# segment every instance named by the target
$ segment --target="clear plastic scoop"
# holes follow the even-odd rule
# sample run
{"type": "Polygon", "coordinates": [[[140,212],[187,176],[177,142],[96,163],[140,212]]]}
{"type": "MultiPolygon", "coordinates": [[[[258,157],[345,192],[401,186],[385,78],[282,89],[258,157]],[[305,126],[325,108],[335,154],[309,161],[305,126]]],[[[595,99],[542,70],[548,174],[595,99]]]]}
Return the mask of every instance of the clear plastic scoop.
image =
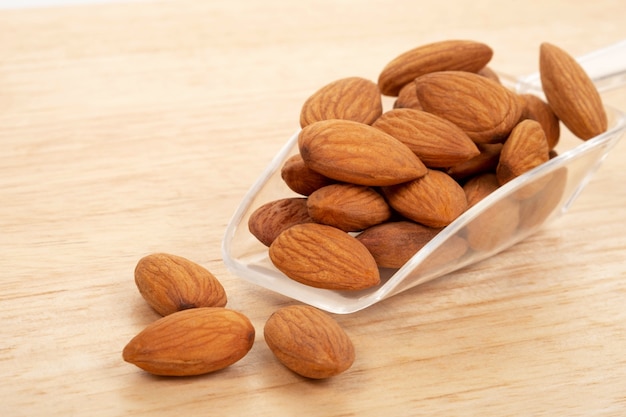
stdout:
{"type": "MultiPolygon", "coordinates": [[[[444,229],[399,269],[381,269],[381,282],[378,286],[362,291],[339,291],[320,289],[304,285],[288,278],[273,266],[268,255],[268,248],[259,242],[248,230],[248,217],[261,205],[274,200],[297,195],[286,186],[280,175],[280,170],[286,159],[298,152],[297,141],[298,131],[292,136],[248,192],[228,224],[222,244],[223,259],[229,270],[241,278],[291,298],[333,313],[345,314],[355,312],[418,285],[480,261],[514,245],[536,231],[544,224],[564,214],[626,130],[626,116],[620,111],[607,106],[609,129],[601,135],[583,142],[563,128],[557,149],[558,156],[509,182],[472,207],[444,229]],[[495,215],[498,213],[513,213],[509,216],[495,215]]],[[[578,60],[602,92],[626,85],[626,40],[583,56],[578,60]]],[[[540,77],[537,73],[511,80],[501,77],[504,84],[520,93],[530,93],[542,96],[540,77]]]]}

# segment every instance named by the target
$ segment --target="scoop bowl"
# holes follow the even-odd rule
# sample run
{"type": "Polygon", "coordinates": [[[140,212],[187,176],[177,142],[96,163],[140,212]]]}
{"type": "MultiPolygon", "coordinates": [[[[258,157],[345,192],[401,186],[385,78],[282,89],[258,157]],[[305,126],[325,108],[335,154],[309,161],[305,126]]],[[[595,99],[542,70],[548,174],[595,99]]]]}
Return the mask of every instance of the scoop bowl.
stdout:
{"type": "MultiPolygon", "coordinates": [[[[223,259],[230,271],[243,279],[296,300],[332,313],[345,314],[356,312],[401,292],[492,256],[514,245],[534,233],[544,225],[565,214],[609,153],[626,131],[626,116],[620,110],[606,106],[610,126],[606,132],[584,142],[574,136],[562,126],[560,139],[556,149],[558,156],[505,184],[465,212],[440,232],[399,269],[380,269],[381,283],[375,287],[358,291],[339,291],[314,288],[292,280],[279,271],[269,259],[268,248],[259,242],[248,230],[248,218],[258,207],[270,201],[297,195],[286,186],[280,175],[280,169],[288,158],[298,152],[297,140],[299,131],[291,137],[247,193],[228,224],[222,244],[223,259]]],[[[580,62],[602,92],[622,86],[626,81],[626,64],[615,60],[615,56],[626,57],[626,41],[579,58],[580,62]]],[[[543,98],[538,73],[515,79],[501,76],[503,84],[520,93],[531,93],[543,98]]]]}

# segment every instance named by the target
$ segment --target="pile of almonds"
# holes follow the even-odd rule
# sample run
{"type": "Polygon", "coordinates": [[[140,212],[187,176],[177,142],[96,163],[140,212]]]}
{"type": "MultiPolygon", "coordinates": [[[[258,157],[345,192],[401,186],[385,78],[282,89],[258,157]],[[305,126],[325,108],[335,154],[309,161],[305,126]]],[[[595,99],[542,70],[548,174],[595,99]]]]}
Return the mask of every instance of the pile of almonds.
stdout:
{"type": "MultiPolygon", "coordinates": [[[[205,374],[223,369],[242,359],[252,348],[255,338],[255,330],[250,320],[242,313],[226,308],[227,298],[224,288],[213,274],[198,264],[179,256],[162,253],[155,253],[142,257],[135,269],[135,282],[142,296],[151,307],[163,317],[152,323],[130,340],[123,350],[123,359],[154,375],[169,376],[188,376],[205,374]]],[[[354,347],[350,339],[336,321],[327,314],[310,306],[294,305],[279,309],[270,316],[264,328],[264,336],[267,344],[278,360],[297,374],[310,378],[321,379],[337,375],[350,367],[355,359],[354,347]]]]}
{"type": "MultiPolygon", "coordinates": [[[[399,55],[384,67],[376,83],[360,77],[339,79],[324,86],[306,100],[301,110],[297,152],[282,165],[281,176],[288,187],[299,195],[268,202],[257,208],[248,219],[249,230],[260,242],[269,247],[269,257],[276,268],[295,281],[314,287],[335,290],[362,290],[380,284],[380,268],[399,268],[436,235],[472,206],[507,182],[549,160],[559,139],[561,122],[577,137],[586,140],[607,131],[607,117],[599,95],[593,83],[577,62],[562,49],[547,43],[541,44],[539,62],[541,79],[547,102],[531,94],[518,94],[506,88],[488,65],[493,55],[492,49],[483,43],[465,40],[448,40],[421,46],[399,55]],[[382,96],[396,97],[392,110],[383,110],[382,96]]],[[[544,203],[557,203],[554,190],[549,189],[523,206],[499,207],[490,219],[506,216],[501,227],[492,228],[504,234],[521,227],[519,210],[526,210],[525,219],[539,218],[534,211],[544,203]]],[[[467,230],[464,244],[476,250],[486,250],[497,241],[497,236],[489,236],[478,221],[467,230]]],[[[529,198],[539,192],[538,185],[530,188],[522,197],[529,198]]],[[[562,190],[564,176],[555,175],[559,182],[562,190]]]]}
{"type": "MultiPolygon", "coordinates": [[[[383,68],[377,83],[358,77],[343,78],[324,86],[304,103],[300,116],[299,153],[286,161],[280,174],[288,187],[299,195],[265,203],[249,217],[249,231],[269,249],[269,257],[276,267],[292,279],[311,286],[337,290],[360,290],[380,284],[379,268],[399,268],[424,245],[471,206],[508,181],[547,161],[559,139],[561,122],[584,141],[607,130],[607,119],[600,97],[588,76],[570,55],[550,44],[542,44],[540,52],[540,72],[547,103],[535,96],[517,94],[505,88],[488,66],[493,50],[481,42],[453,40],[421,46],[400,55],[383,68]],[[382,95],[397,97],[393,109],[383,112],[382,95]]],[[[135,269],[135,282],[145,301],[162,316],[130,340],[123,350],[123,359],[154,375],[181,376],[205,374],[228,367],[246,356],[255,342],[255,328],[243,313],[226,308],[227,294],[213,273],[186,258],[157,252],[140,259],[135,269]]],[[[291,371],[309,378],[327,378],[348,370],[355,358],[354,345],[338,323],[329,315],[311,306],[293,305],[276,310],[264,324],[264,340],[277,359],[291,371]]],[[[475,238],[469,229],[466,238],[470,245],[480,249],[485,240],[479,225],[475,238]]],[[[557,193],[548,192],[525,207],[533,212],[557,193]]],[[[492,213],[488,221],[511,217],[516,206],[492,213]]]]}

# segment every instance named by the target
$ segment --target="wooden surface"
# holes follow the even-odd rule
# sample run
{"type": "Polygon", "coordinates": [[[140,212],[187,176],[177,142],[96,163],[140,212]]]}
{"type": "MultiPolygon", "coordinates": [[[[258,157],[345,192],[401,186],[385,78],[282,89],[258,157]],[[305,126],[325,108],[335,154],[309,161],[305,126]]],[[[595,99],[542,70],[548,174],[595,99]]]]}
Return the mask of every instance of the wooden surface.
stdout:
{"type": "MultiPolygon", "coordinates": [[[[418,415],[465,416],[622,416],[626,414],[626,230],[626,139],[619,143],[567,216],[497,257],[412,290],[353,315],[335,316],[354,342],[358,357],[350,371],[330,380],[314,382],[295,376],[276,362],[262,339],[263,324],[272,312],[292,301],[247,283],[228,272],[221,259],[220,244],[226,224],[249,187],[297,126],[300,105],[315,89],[338,78],[354,75],[375,79],[386,62],[409,48],[434,40],[464,38],[484,41],[494,48],[493,68],[516,76],[537,70],[538,44],[549,40],[577,56],[626,37],[622,0],[583,2],[530,0],[525,2],[321,1],[233,0],[140,2],[0,11],[0,404],[1,416],[117,416],[121,415],[388,416],[418,415]],[[158,317],[141,299],[133,280],[133,268],[141,256],[158,251],[182,255],[207,267],[220,278],[229,295],[229,306],[249,316],[257,329],[256,343],[248,356],[224,371],[196,378],[170,379],[153,377],[122,361],[121,350],[131,337],[158,317]]],[[[608,103],[626,110],[624,90],[606,97],[608,103]]]]}

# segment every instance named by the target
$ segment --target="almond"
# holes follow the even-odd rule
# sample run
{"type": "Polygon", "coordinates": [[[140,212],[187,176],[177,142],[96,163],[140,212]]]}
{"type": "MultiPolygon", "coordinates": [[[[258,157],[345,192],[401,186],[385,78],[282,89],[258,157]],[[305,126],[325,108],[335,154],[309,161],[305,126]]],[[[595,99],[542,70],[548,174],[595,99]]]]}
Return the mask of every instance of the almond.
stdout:
{"type": "MultiPolygon", "coordinates": [[[[496,248],[511,238],[518,226],[519,218],[519,207],[516,201],[508,198],[501,200],[494,206],[488,208],[466,226],[466,238],[468,243],[474,250],[485,251],[491,250],[496,248]]],[[[500,185],[494,173],[488,173],[471,178],[463,187],[470,207],[478,203],[498,189],[500,185]]]]}
{"type": "Polygon", "coordinates": [[[472,140],[457,126],[445,119],[430,113],[413,109],[393,109],[380,116],[372,126],[381,130],[397,139],[409,147],[427,167],[434,168],[449,167],[468,160],[478,155],[480,152],[472,140]]]}
{"type": "Polygon", "coordinates": [[[483,76],[492,80],[498,83],[502,83],[501,82],[499,75],[491,68],[487,66],[477,72],[477,74],[483,76]]]}
{"type": "Polygon", "coordinates": [[[568,171],[567,167],[562,167],[548,174],[543,178],[538,180],[547,184],[538,192],[520,202],[520,216],[519,229],[526,231],[531,230],[543,224],[560,204],[565,192],[568,181],[568,171]]]}
{"type": "Polygon", "coordinates": [[[403,53],[395,58],[387,64],[379,75],[378,84],[383,95],[396,96],[401,88],[416,78],[428,73],[440,71],[455,70],[476,72],[486,66],[493,56],[493,51],[489,46],[479,42],[468,40],[446,40],[423,45],[403,53]]]}
{"type": "Polygon", "coordinates": [[[239,312],[219,307],[205,307],[176,312],[154,322],[130,340],[123,350],[123,359],[152,374],[166,376],[185,376],[198,375],[213,372],[230,366],[245,356],[254,344],[255,331],[249,319],[239,312]]]}
{"type": "Polygon", "coordinates": [[[386,221],[392,215],[391,210],[382,195],[370,187],[344,183],[330,185],[319,189],[309,196],[307,203],[309,214],[315,222],[329,225],[348,232],[355,232],[386,221]]]}
{"type": "Polygon", "coordinates": [[[355,359],[355,351],[352,341],[338,323],[329,315],[313,307],[300,305],[294,305],[279,309],[270,316],[264,327],[264,337],[268,346],[277,359],[290,370],[304,377],[315,379],[323,379],[338,375],[350,368],[355,359]]]}
{"type": "Polygon", "coordinates": [[[562,49],[549,43],[543,43],[540,47],[540,75],[542,83],[542,87],[548,102],[557,116],[573,134],[584,140],[597,136],[607,130],[608,120],[600,95],[592,81],[585,71],[575,59],[562,49]]]}
{"type": "Polygon", "coordinates": [[[503,146],[496,172],[499,183],[503,184],[549,160],[549,148],[543,128],[538,122],[531,119],[526,119],[518,124],[513,130],[503,146]]]}
{"type": "Polygon", "coordinates": [[[376,83],[360,77],[349,77],[332,82],[321,88],[306,100],[301,110],[300,119],[300,126],[304,127],[317,121],[332,119],[343,119],[370,124],[382,113],[382,102],[380,92],[376,83]]]}
{"type": "Polygon", "coordinates": [[[379,267],[388,268],[399,268],[403,265],[436,235],[442,229],[429,227],[409,221],[396,221],[383,223],[369,228],[365,230],[356,237],[369,251],[373,256],[379,267]]]}
{"type": "Polygon", "coordinates": [[[163,316],[168,315],[180,310],[201,307],[224,307],[228,301],[224,288],[214,275],[202,266],[183,257],[164,253],[154,253],[140,259],[134,270],[135,282],[142,296],[153,309],[163,316]]]}
{"type": "Polygon", "coordinates": [[[300,153],[306,165],[311,169],[325,176],[339,181],[368,186],[378,186],[396,184],[418,178],[426,174],[427,169],[415,154],[405,145],[391,136],[377,129],[365,124],[351,121],[334,119],[334,120],[320,121],[307,126],[300,132],[298,142],[300,153]]]}
{"type": "Polygon", "coordinates": [[[301,195],[307,196],[316,190],[324,186],[334,183],[335,181],[320,174],[307,167],[300,154],[295,154],[286,160],[281,169],[281,177],[287,186],[293,191],[301,195]]]}
{"type": "Polygon", "coordinates": [[[500,154],[503,144],[501,143],[497,143],[493,144],[477,144],[480,154],[469,160],[453,166],[447,169],[446,172],[456,180],[462,180],[477,175],[493,171],[494,173],[498,164],[500,154]]]}
{"type": "Polygon", "coordinates": [[[390,206],[407,218],[427,226],[436,228],[448,225],[466,210],[467,202],[464,191],[457,182],[444,172],[433,170],[429,170],[427,175],[419,179],[401,184],[382,188],[390,206]]]}
{"type": "Polygon", "coordinates": [[[475,176],[466,182],[463,187],[468,203],[468,208],[473,206],[499,188],[500,185],[495,174],[493,173],[486,173],[484,174],[475,176]]]}
{"type": "Polygon", "coordinates": [[[519,221],[519,205],[514,199],[508,198],[503,198],[493,205],[487,208],[467,224],[466,229],[466,239],[470,247],[476,251],[496,251],[506,246],[509,241],[513,236],[517,229],[519,221]]]}
{"type": "Polygon", "coordinates": [[[516,94],[491,79],[473,73],[458,71],[445,71],[423,75],[415,80],[417,97],[424,110],[444,118],[457,125],[474,141],[478,143],[492,143],[504,141],[512,129],[520,119],[522,109],[516,94]]]}
{"type": "Polygon", "coordinates": [[[310,216],[308,211],[306,198],[296,197],[291,197],[272,201],[264,204],[255,210],[248,219],[248,227],[251,233],[264,245],[269,246],[281,232],[294,225],[313,221],[310,216]]]}
{"type": "Polygon", "coordinates": [[[368,251],[357,239],[345,232],[330,226],[313,223],[306,223],[290,227],[279,235],[270,246],[269,255],[273,264],[288,277],[303,284],[319,288],[342,290],[359,290],[369,288],[379,284],[380,277],[376,262],[368,251]]]}
{"type": "Polygon", "coordinates": [[[412,108],[418,110],[422,110],[422,108],[417,97],[414,83],[411,82],[402,87],[398,94],[397,98],[394,102],[393,107],[396,108],[412,108]]]}
{"type": "Polygon", "coordinates": [[[519,97],[522,103],[523,110],[522,115],[522,119],[531,119],[540,123],[544,131],[548,145],[550,150],[554,149],[558,142],[560,137],[560,121],[553,111],[549,104],[537,96],[530,94],[520,94],[519,97]]]}
{"type": "Polygon", "coordinates": [[[468,253],[469,245],[465,239],[457,235],[451,235],[446,239],[445,243],[432,251],[414,270],[412,276],[419,276],[423,283],[427,276],[433,277],[434,271],[445,269],[452,271],[451,267],[462,261],[463,256],[468,253]]]}

